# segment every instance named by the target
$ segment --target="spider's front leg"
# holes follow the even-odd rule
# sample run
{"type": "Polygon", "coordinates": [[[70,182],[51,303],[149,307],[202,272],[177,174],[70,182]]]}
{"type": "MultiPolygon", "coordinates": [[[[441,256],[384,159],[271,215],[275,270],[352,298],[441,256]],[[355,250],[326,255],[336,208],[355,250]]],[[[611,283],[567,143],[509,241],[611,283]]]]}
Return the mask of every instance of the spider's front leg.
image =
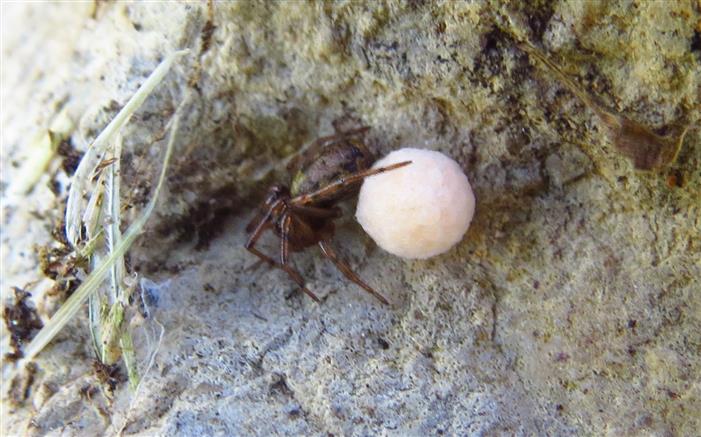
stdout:
{"type": "Polygon", "coordinates": [[[303,292],[319,303],[320,299],[306,287],[305,281],[301,275],[289,265],[289,238],[292,221],[292,216],[287,212],[283,215],[282,224],[280,258],[280,267],[299,285],[303,292]]]}
{"type": "Polygon", "coordinates": [[[367,177],[397,169],[407,165],[411,164],[411,161],[405,161],[382,167],[369,169],[355,173],[351,175],[342,177],[331,183],[311,193],[300,195],[292,199],[292,204],[303,205],[308,205],[317,203],[328,197],[332,196],[341,189],[347,186],[358,182],[367,177]]]}
{"type": "Polygon", "coordinates": [[[321,302],[319,298],[305,286],[305,282],[301,275],[293,269],[287,264],[287,260],[288,240],[290,216],[286,213],[283,217],[283,237],[281,241],[281,261],[285,261],[279,263],[269,256],[263,253],[255,247],[257,242],[269,223],[271,213],[267,213],[265,217],[258,222],[254,231],[249,238],[244,246],[247,250],[272,266],[279,268],[287,273],[300,287],[307,295],[317,302],[321,302]],[[285,223],[288,224],[285,231],[285,223]]]}

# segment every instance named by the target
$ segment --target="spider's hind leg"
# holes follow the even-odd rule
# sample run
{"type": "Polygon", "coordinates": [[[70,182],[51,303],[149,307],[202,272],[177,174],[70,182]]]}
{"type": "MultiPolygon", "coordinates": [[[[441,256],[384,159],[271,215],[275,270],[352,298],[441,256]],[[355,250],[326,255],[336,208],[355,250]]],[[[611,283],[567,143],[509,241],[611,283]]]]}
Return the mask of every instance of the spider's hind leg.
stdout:
{"type": "Polygon", "coordinates": [[[268,262],[272,266],[279,268],[287,273],[297,284],[302,290],[306,294],[310,297],[317,302],[321,302],[318,296],[311,291],[306,287],[305,282],[302,276],[290,266],[277,263],[270,257],[264,254],[254,247],[247,247],[245,248],[264,261],[268,262]]]}
{"type": "Polygon", "coordinates": [[[363,281],[344,261],[340,259],[327,241],[322,240],[318,243],[323,254],[332,261],[337,268],[349,279],[374,296],[384,304],[389,304],[388,300],[363,281]]]}

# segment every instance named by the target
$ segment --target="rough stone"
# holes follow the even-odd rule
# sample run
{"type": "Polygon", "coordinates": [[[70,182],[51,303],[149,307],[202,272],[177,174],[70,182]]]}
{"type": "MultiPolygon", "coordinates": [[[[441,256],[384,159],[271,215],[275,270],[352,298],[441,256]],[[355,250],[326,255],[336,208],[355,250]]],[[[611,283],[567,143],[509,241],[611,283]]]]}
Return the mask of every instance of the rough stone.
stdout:
{"type": "MultiPolygon", "coordinates": [[[[62,214],[62,199],[46,187],[53,175],[62,180],[57,159],[27,197],[10,193],[18,164],[31,157],[26,145],[63,107],[78,126],[70,141],[81,151],[167,53],[188,46],[192,53],[173,70],[124,131],[123,184],[126,222],[146,204],[164,151],[160,134],[186,90],[197,97],[186,119],[158,212],[130,254],[130,264],[142,279],[150,313],[132,318],[141,358],[154,349],[162,325],[164,334],[152,368],[135,394],[122,382],[109,401],[92,372],[93,354],[83,312],[35,360],[38,368],[25,403],[9,397],[9,363],[3,367],[2,434],[76,435],[123,432],[127,435],[426,435],[694,435],[701,427],[701,297],[698,284],[701,277],[701,131],[690,130],[676,164],[656,173],[641,173],[614,150],[596,116],[517,47],[510,30],[526,35],[578,83],[613,109],[653,128],[700,120],[701,94],[701,13],[694,2],[528,2],[510,6],[492,2],[387,2],[236,2],[186,3],[2,4],[2,210],[0,291],[6,300],[13,286],[23,287],[41,278],[35,246],[50,243],[50,230],[62,214]],[[338,224],[334,244],[357,272],[393,302],[385,307],[348,281],[314,250],[292,256],[294,264],[324,301],[319,305],[302,295],[284,273],[259,264],[244,248],[245,227],[268,184],[288,178],[284,162],[305,144],[335,129],[369,125],[368,146],[379,156],[408,144],[439,150],[457,160],[470,179],[477,199],[477,214],[464,240],[448,253],[427,261],[403,261],[375,249],[349,213],[338,224]]],[[[47,278],[30,287],[40,315],[46,319],[59,302],[47,292],[53,283],[47,278]]],[[[270,236],[262,246],[274,253],[278,241],[270,236]]],[[[2,352],[7,351],[8,333],[2,327],[2,352]]]]}

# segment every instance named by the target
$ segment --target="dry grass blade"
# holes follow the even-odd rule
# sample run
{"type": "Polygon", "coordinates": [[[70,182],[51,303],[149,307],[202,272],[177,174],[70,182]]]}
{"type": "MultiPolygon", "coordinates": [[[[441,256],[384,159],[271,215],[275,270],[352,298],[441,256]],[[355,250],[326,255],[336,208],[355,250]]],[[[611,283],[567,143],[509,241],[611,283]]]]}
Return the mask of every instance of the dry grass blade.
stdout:
{"type": "MultiPolygon", "coordinates": [[[[122,139],[121,135],[117,135],[113,152],[114,160],[112,164],[108,166],[105,186],[106,196],[106,203],[105,210],[107,213],[107,219],[104,225],[106,232],[108,249],[111,253],[121,240],[120,221],[120,161],[122,146],[122,139]]],[[[122,257],[113,264],[111,274],[111,288],[113,301],[120,299],[121,289],[121,285],[124,275],[124,260],[122,257]]]]}
{"type": "Polygon", "coordinates": [[[187,50],[181,50],[170,55],[157,67],[115,117],[98,136],[89,147],[75,172],[72,182],[67,203],[65,219],[67,238],[75,247],[78,243],[81,226],[81,208],[83,196],[90,175],[98,163],[98,156],[102,154],[106,146],[113,141],[114,137],[126,123],[131,115],[137,110],[154,89],[163,79],[175,61],[187,53],[187,50]]]}
{"type": "Polygon", "coordinates": [[[48,322],[26,348],[23,361],[28,361],[35,357],[55,336],[77,312],[88,295],[96,291],[109,272],[114,262],[125,254],[138,236],[152,213],[162,187],[179,124],[178,119],[178,114],[176,113],[165,155],[163,166],[154,194],[142,213],[131,225],[125,233],[122,240],[115,248],[113,252],[98,265],[48,322]]]}
{"type": "MultiPolygon", "coordinates": [[[[153,196],[142,212],[127,229],[119,243],[115,245],[108,257],[102,259],[99,263],[78,288],[66,301],[25,349],[25,356],[17,368],[22,368],[25,362],[34,358],[76,314],[80,309],[82,304],[92,293],[96,292],[117,261],[123,257],[139,235],[154,209],[165,179],[166,172],[179,126],[179,116],[181,106],[174,116],[161,172],[153,196]]],[[[182,51],[169,56],[156,70],[137,93],[139,97],[132,98],[125,108],[129,107],[131,113],[139,106],[157,83],[152,81],[152,77],[158,77],[158,81],[163,77],[174,60],[186,52],[182,51]],[[142,90],[147,83],[151,83],[146,92],[142,90]]],[[[121,111],[119,117],[122,122],[129,118],[130,113],[122,115],[121,111]]],[[[106,138],[102,133],[98,138],[106,138]]],[[[110,139],[116,131],[109,135],[110,139]]],[[[108,127],[113,126],[112,122],[108,127]]]]}

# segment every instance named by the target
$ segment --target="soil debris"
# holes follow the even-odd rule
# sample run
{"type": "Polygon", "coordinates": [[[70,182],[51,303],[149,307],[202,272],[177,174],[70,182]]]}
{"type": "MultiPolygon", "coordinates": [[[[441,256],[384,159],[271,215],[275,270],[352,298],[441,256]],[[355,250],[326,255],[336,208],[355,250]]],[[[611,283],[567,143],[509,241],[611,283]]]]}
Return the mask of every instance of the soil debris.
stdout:
{"type": "Polygon", "coordinates": [[[10,333],[10,345],[13,351],[5,355],[5,359],[12,361],[16,361],[23,357],[22,347],[26,342],[30,341],[43,326],[43,324],[35,308],[27,301],[31,297],[30,293],[18,287],[13,287],[14,295],[14,304],[5,304],[3,312],[3,317],[7,328],[10,333]]]}

